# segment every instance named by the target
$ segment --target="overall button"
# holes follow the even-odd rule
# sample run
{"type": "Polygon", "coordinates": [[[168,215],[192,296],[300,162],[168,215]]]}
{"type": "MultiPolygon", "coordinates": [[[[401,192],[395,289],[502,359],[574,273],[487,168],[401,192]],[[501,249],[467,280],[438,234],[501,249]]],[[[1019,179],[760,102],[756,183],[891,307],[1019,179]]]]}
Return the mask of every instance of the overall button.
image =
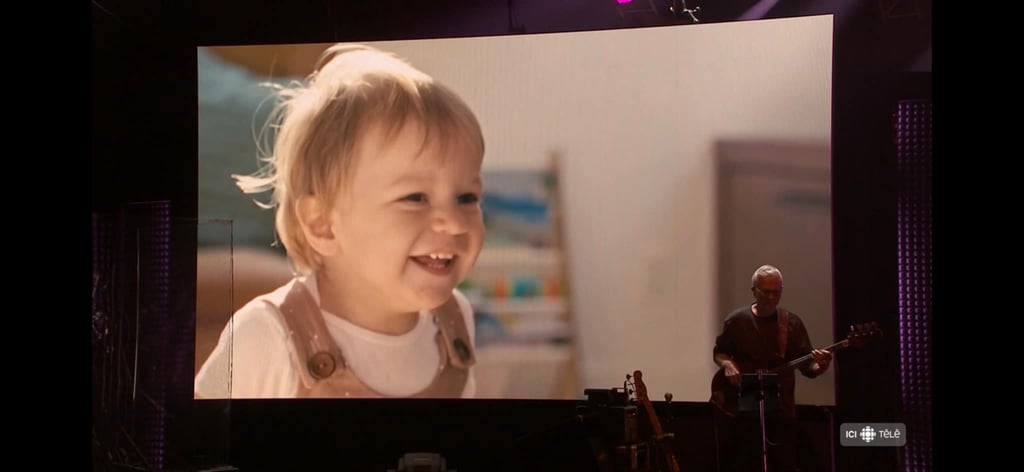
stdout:
{"type": "Polygon", "coordinates": [[[315,378],[320,379],[326,378],[332,374],[336,367],[336,361],[330,353],[322,351],[313,355],[310,359],[308,365],[310,371],[315,378]]]}

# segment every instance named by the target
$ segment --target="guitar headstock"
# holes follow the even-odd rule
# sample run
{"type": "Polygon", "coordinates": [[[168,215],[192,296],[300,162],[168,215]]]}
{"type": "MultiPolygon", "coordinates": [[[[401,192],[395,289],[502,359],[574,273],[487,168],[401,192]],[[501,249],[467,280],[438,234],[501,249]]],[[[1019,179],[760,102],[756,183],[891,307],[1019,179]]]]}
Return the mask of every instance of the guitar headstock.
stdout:
{"type": "Polygon", "coordinates": [[[882,337],[882,332],[878,322],[873,321],[871,322],[851,325],[846,340],[846,344],[852,347],[860,347],[872,340],[882,337]]]}
{"type": "MultiPolygon", "coordinates": [[[[641,370],[634,370],[632,377],[637,402],[643,406],[645,410],[652,429],[654,433],[655,446],[663,459],[665,470],[669,472],[680,472],[680,468],[677,460],[671,448],[671,444],[662,444],[663,441],[671,436],[664,433],[657,414],[647,395],[647,388],[643,381],[643,376],[641,370]]],[[[660,468],[656,470],[664,470],[660,468]]]]}

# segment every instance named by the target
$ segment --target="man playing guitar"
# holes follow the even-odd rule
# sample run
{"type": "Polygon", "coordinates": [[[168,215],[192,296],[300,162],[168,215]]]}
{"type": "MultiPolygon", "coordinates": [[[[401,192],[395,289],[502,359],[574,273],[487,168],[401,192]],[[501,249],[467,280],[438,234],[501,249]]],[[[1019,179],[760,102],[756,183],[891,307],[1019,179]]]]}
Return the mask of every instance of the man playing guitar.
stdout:
{"type": "Polygon", "coordinates": [[[719,472],[765,470],[776,472],[791,472],[796,470],[797,444],[797,429],[794,398],[795,386],[795,369],[811,379],[827,371],[832,359],[832,353],[824,349],[813,349],[806,328],[799,316],[779,306],[783,285],[782,273],[774,266],[764,265],[757,269],[752,276],[752,290],[755,300],[753,304],[736,309],[726,318],[713,350],[715,363],[720,367],[712,382],[712,397],[719,472]],[[777,408],[764,412],[764,401],[760,413],[736,411],[742,374],[751,374],[775,368],[797,359],[792,369],[782,369],[778,373],[778,389],[777,408]]]}

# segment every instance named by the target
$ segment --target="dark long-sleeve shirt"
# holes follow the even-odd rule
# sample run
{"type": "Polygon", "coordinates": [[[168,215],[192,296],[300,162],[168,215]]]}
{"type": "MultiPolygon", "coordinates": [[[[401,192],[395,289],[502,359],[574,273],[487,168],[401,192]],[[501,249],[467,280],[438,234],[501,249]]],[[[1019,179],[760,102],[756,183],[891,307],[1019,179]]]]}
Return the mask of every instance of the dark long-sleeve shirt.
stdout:
{"type": "MultiPolygon", "coordinates": [[[[735,310],[724,320],[722,332],[717,336],[713,354],[723,353],[730,356],[742,373],[752,373],[758,369],[771,369],[787,363],[810,353],[813,348],[806,329],[800,317],[792,312],[788,312],[788,329],[785,354],[779,354],[779,324],[778,313],[765,317],[759,317],[754,315],[749,305],[735,310]]],[[[795,418],[795,376],[793,370],[787,370],[779,374],[779,414],[785,418],[795,418]]],[[[809,360],[797,367],[806,377],[814,377],[821,374],[812,370],[813,360],[809,360]]]]}

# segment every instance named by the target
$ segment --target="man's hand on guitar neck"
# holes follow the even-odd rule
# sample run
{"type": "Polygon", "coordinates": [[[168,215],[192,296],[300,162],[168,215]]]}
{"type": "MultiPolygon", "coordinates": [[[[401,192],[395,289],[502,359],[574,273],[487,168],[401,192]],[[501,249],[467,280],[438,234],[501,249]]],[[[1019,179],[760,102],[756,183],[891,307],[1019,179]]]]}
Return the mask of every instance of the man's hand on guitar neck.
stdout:
{"type": "Polygon", "coordinates": [[[815,365],[811,366],[811,369],[814,375],[819,375],[828,369],[833,356],[831,351],[821,349],[815,349],[811,351],[811,355],[814,359],[815,365]]]}

